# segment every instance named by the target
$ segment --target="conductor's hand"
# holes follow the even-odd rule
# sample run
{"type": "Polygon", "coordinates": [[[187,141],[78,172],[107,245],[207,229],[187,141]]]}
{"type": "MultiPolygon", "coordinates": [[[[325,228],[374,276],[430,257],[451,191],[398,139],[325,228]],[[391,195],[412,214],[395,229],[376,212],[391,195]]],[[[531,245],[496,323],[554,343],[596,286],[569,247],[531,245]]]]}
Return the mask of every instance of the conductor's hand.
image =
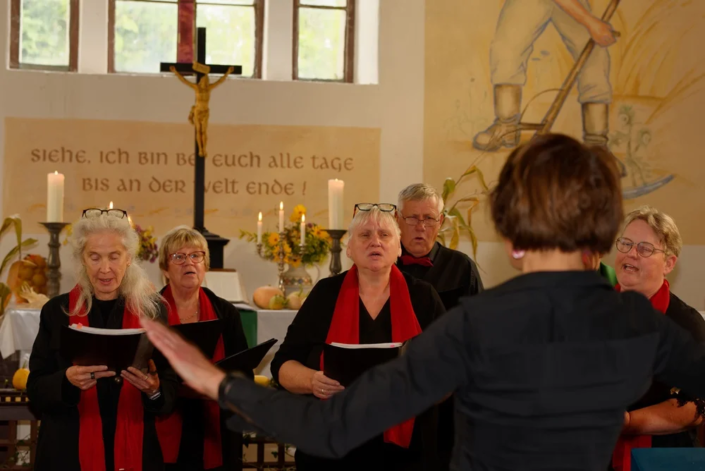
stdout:
{"type": "Polygon", "coordinates": [[[211,399],[217,400],[219,385],[225,376],[224,372],[215,366],[193,345],[185,340],[176,332],[157,322],[146,319],[140,320],[152,344],[159,349],[185,383],[199,393],[203,394],[211,399]]]}
{"type": "Polygon", "coordinates": [[[340,383],[325,376],[322,371],[316,371],[312,377],[311,382],[312,391],[315,396],[320,399],[328,399],[333,395],[345,389],[340,383]]]}
{"type": "Polygon", "coordinates": [[[148,373],[146,374],[134,367],[129,367],[128,369],[121,372],[121,376],[142,392],[148,396],[152,396],[159,390],[160,384],[159,378],[156,367],[152,359],[149,363],[148,373]]]}
{"type": "Polygon", "coordinates": [[[70,367],[66,371],[66,376],[70,383],[81,390],[87,390],[96,385],[98,379],[115,376],[115,371],[107,371],[107,366],[77,366],[75,365],[70,367]]]}
{"type": "Polygon", "coordinates": [[[597,18],[596,18],[588,24],[588,30],[592,38],[597,45],[604,47],[610,46],[616,42],[616,35],[611,25],[597,18]]]}

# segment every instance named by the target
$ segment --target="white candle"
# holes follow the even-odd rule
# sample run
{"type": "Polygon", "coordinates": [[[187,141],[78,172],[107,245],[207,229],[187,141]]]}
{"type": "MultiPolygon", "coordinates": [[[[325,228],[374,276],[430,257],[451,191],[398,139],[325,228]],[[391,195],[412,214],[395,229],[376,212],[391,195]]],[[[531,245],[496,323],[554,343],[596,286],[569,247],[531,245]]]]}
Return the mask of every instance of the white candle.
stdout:
{"type": "Polygon", "coordinates": [[[109,203],[108,209],[113,209],[113,203],[111,200],[109,203]]]}
{"type": "Polygon", "coordinates": [[[306,227],[305,220],[305,215],[302,215],[300,226],[301,240],[300,244],[303,246],[304,244],[305,246],[305,231],[306,227]]]}
{"type": "Polygon", "coordinates": [[[257,244],[261,244],[262,242],[262,212],[259,212],[257,226],[257,244]]]}
{"type": "Polygon", "coordinates": [[[47,211],[46,222],[63,222],[64,217],[63,213],[64,199],[64,183],[65,179],[64,175],[56,171],[47,175],[47,211]]]}
{"type": "Polygon", "coordinates": [[[329,229],[344,229],[344,209],[343,205],[344,181],[336,179],[328,181],[328,191],[329,229]]]}
{"type": "Polygon", "coordinates": [[[280,202],[279,217],[279,231],[281,234],[284,230],[284,215],[283,202],[280,202]]]}

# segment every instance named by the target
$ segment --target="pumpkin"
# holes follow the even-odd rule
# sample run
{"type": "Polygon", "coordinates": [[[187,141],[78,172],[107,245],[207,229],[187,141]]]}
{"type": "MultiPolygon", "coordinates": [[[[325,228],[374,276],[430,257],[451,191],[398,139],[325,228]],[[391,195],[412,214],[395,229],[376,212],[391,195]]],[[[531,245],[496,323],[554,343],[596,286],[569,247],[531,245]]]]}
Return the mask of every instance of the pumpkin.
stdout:
{"type": "Polygon", "coordinates": [[[262,309],[270,309],[270,303],[271,299],[275,296],[284,296],[283,292],[277,288],[270,286],[263,286],[255,290],[253,294],[253,300],[256,306],[262,309]]]}
{"type": "Polygon", "coordinates": [[[279,310],[283,309],[286,305],[287,301],[285,297],[281,295],[275,295],[270,299],[268,308],[271,310],[279,310]]]}
{"type": "Polygon", "coordinates": [[[23,284],[26,282],[33,291],[39,294],[47,295],[47,263],[45,258],[39,255],[33,254],[28,254],[24,259],[16,261],[11,265],[8,274],[7,284],[10,289],[15,295],[17,303],[26,303],[27,301],[18,294],[23,284]]]}
{"type": "Polygon", "coordinates": [[[297,292],[292,293],[287,296],[287,305],[289,309],[296,310],[300,309],[306,297],[302,290],[297,292]]]}

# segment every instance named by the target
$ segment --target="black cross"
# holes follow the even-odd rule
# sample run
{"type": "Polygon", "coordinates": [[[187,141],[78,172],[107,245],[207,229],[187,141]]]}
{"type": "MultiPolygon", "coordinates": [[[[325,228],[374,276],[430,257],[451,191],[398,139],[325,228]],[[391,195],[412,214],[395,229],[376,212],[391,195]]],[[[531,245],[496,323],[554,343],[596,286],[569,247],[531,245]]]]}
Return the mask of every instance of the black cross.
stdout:
{"type": "MultiPolygon", "coordinates": [[[[205,228],[204,219],[205,175],[205,158],[199,156],[199,150],[194,128],[195,162],[194,216],[194,228],[203,234],[208,243],[211,268],[223,268],[224,259],[223,248],[230,240],[210,232],[205,228]]],[[[197,30],[197,63],[211,68],[209,74],[225,74],[231,66],[225,65],[206,65],[206,28],[200,27],[197,30]]],[[[170,72],[171,65],[183,75],[195,75],[197,84],[205,74],[198,71],[201,67],[196,67],[191,63],[160,63],[160,72],[170,72]]],[[[238,75],[242,74],[242,66],[232,66],[234,70],[231,74],[238,75]]]]}

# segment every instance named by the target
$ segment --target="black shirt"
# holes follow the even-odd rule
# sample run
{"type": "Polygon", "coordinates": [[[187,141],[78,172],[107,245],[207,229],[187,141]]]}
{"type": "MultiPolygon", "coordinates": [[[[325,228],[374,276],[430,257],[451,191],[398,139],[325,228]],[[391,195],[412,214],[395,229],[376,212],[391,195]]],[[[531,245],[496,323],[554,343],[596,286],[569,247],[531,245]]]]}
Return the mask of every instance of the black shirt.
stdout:
{"type": "MultiPolygon", "coordinates": [[[[415,264],[404,265],[400,258],[397,262],[397,266],[402,272],[407,273],[418,279],[428,282],[437,290],[446,310],[450,310],[457,305],[461,297],[474,295],[483,291],[483,285],[476,264],[464,253],[444,247],[436,241],[428,256],[433,263],[432,267],[415,264]]],[[[403,254],[409,253],[402,247],[403,254]]]]}
{"type": "MultiPolygon", "coordinates": [[[[366,372],[350,387],[326,401],[314,401],[256,387],[237,377],[227,380],[221,389],[220,401],[254,425],[280,441],[294,444],[310,453],[332,457],[343,456],[346,452],[393,424],[419,413],[451,391],[456,391],[457,414],[453,464],[457,470],[605,470],[623,424],[624,411],[645,393],[654,377],[697,397],[705,396],[705,346],[695,342],[689,333],[655,310],[644,296],[634,292],[618,293],[595,272],[545,272],[525,274],[478,295],[463,299],[458,307],[445,314],[412,342],[404,357],[366,372]]],[[[232,428],[246,426],[239,415],[228,422],[232,428]]]]}
{"type": "MultiPolygon", "coordinates": [[[[364,466],[366,470],[429,469],[425,464],[435,460],[436,409],[421,414],[416,420],[411,444],[408,450],[394,445],[384,443],[381,435],[376,436],[351,452],[343,461],[330,461],[307,455],[298,450],[296,455],[297,467],[300,471],[319,470],[357,470],[364,466]]],[[[314,370],[320,370],[320,357],[332,319],[339,292],[347,272],[333,277],[323,279],[316,284],[290,326],[285,339],[272,362],[271,367],[273,378],[279,381],[279,371],[283,363],[293,359],[314,370]]],[[[412,306],[422,331],[444,312],[443,306],[437,294],[429,284],[405,275],[409,289],[412,306]]],[[[392,342],[392,328],[390,304],[388,300],[376,318],[372,319],[363,302],[359,299],[359,342],[363,344],[392,342]]]]}

